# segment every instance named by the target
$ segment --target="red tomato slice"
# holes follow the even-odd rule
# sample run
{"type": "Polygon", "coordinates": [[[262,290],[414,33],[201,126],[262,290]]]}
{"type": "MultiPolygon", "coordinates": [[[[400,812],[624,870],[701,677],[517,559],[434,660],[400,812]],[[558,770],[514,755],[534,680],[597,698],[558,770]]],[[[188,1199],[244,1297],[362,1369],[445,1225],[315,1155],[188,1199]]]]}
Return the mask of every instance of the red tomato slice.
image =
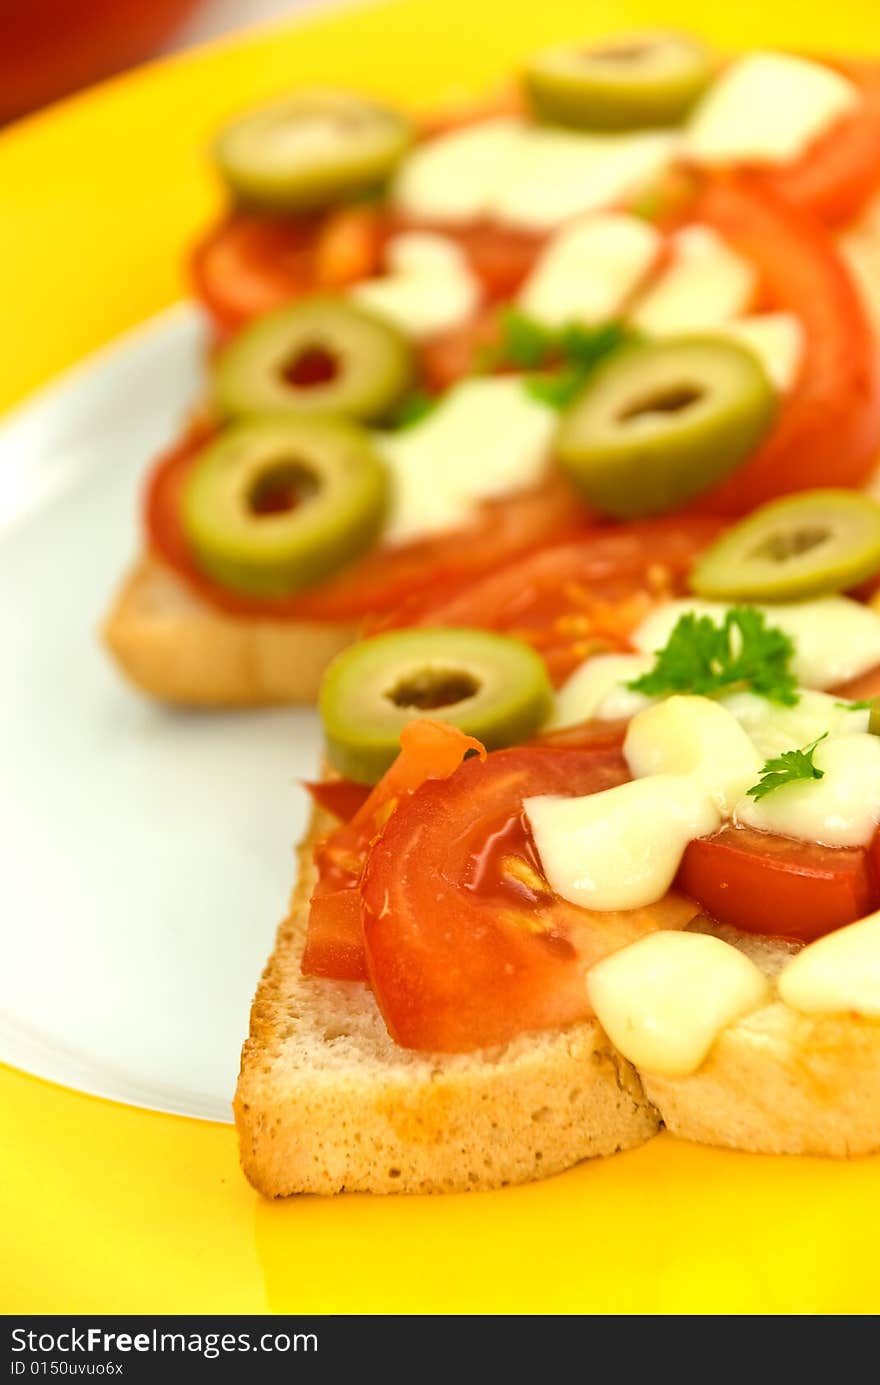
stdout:
{"type": "Polygon", "coordinates": [[[356,623],[367,616],[393,611],[417,594],[432,590],[454,591],[490,571],[537,548],[584,531],[589,517],[564,478],[552,474],[541,486],[481,505],[478,521],[467,529],[396,548],[376,549],[318,587],[282,598],[270,600],[245,596],[220,586],[201,571],[192,555],[180,521],[180,493],[188,471],[212,432],[207,426],[196,427],[160,460],[148,481],[145,503],[145,520],[151,550],[212,605],[233,615],[309,621],[356,623]]]}
{"type": "Polygon", "coordinates": [[[314,289],[313,264],[317,222],[315,218],[272,217],[235,214],[211,232],[197,247],[192,258],[191,269],[196,291],[224,335],[233,332],[254,318],[314,289]]]}
{"type": "Polygon", "coordinates": [[[784,493],[819,487],[859,487],[874,468],[880,446],[880,363],[877,345],[858,293],[834,248],[828,232],[745,175],[715,178],[706,184],[691,218],[708,222],[756,266],[762,280],[764,306],[795,313],[805,329],[805,350],[799,380],[783,406],[773,429],[754,455],[728,479],[702,496],[693,508],[706,513],[740,514],[784,493]]]}
{"type": "Polygon", "coordinates": [[[546,748],[587,750],[591,749],[622,750],[623,744],[629,724],[629,720],[611,719],[606,720],[594,718],[576,724],[540,734],[530,744],[546,748]]]}
{"type": "Polygon", "coordinates": [[[450,725],[421,718],[409,724],[401,733],[401,752],[381,781],[369,792],[353,817],[318,844],[315,852],[318,880],[311,902],[308,932],[302,962],[303,973],[341,979],[364,979],[366,975],[358,888],[369,845],[400,802],[408,797],[429,778],[443,778],[453,773],[465,755],[473,750],[485,758],[483,745],[450,725]]]}
{"type": "Polygon", "coordinates": [[[370,852],[361,886],[364,936],[371,985],[392,1037],[405,1047],[453,1053],[506,1042],[526,1031],[565,1026],[590,1015],[584,973],[598,959],[658,928],[682,927],[696,911],[688,901],[674,895],[644,910],[599,913],[580,909],[554,896],[542,876],[521,808],[524,797],[544,793],[575,795],[605,790],[629,778],[624,760],[616,752],[522,749],[495,752],[483,762],[467,761],[447,781],[427,783],[394,813],[370,852]]]}
{"type": "Polygon", "coordinates": [[[854,219],[880,188],[880,63],[830,60],[828,65],[840,71],[860,88],[862,100],[860,105],[811,145],[801,158],[776,171],[762,174],[762,180],[791,203],[808,211],[827,224],[837,226],[854,219]]]}
{"type": "Polygon", "coordinates": [[[687,591],[687,576],[698,554],[723,530],[722,520],[699,516],[679,517],[594,529],[576,541],[547,548],[511,564],[454,595],[437,598],[418,594],[395,613],[389,624],[469,625],[496,630],[523,638],[542,654],[557,685],[592,652],[627,649],[630,634],[656,604],[687,591]]]}
{"type": "Polygon", "coordinates": [[[860,675],[839,685],[833,689],[835,695],[843,699],[856,701],[867,700],[880,697],[880,667],[876,667],[860,675]]]}
{"type": "Polygon", "coordinates": [[[348,779],[335,779],[323,781],[305,782],[304,786],[317,806],[343,823],[349,823],[364,804],[371,793],[371,787],[348,779]]]}
{"type": "Polygon", "coordinates": [[[867,851],[860,848],[832,848],[740,827],[727,826],[715,835],[690,842],[685,852],[676,883],[679,889],[693,898],[715,919],[749,932],[809,941],[864,916],[875,907],[876,893],[867,851]]]}

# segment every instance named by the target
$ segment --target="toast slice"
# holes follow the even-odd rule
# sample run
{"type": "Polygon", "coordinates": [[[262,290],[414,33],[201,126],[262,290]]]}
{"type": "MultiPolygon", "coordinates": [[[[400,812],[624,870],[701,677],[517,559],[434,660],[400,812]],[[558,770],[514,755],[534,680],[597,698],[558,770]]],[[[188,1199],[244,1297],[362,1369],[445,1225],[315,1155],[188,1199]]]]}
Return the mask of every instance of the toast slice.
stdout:
{"type": "MultiPolygon", "coordinates": [[[[848,1016],[806,1017],[777,1001],[745,1017],[724,1030],[703,1066],[692,1076],[672,1079],[638,1072],[615,1050],[597,1023],[583,1022],[566,1030],[527,1035],[502,1048],[461,1055],[434,1055],[404,1050],[393,1042],[366,985],[304,977],[299,968],[314,877],[314,845],[334,822],[320,811],[299,850],[299,880],[255,999],[235,1100],[242,1165],[252,1185],[269,1198],[301,1192],[452,1192],[484,1189],[546,1177],[588,1158],[638,1146],[665,1125],[673,1134],[693,1141],[751,1152],[843,1156],[880,1151],[880,1022],[848,1016]]],[[[737,945],[772,977],[797,945],[742,933],[704,919],[691,924],[737,945]]]]}
{"type": "Polygon", "coordinates": [[[524,1036],[503,1048],[459,1055],[434,1055],[403,1050],[390,1037],[371,993],[365,984],[303,977],[299,966],[314,879],[313,846],[334,822],[319,812],[299,851],[300,879],[252,1008],[250,1036],[245,1043],[235,1105],[243,1168],[252,1185],[271,1198],[299,1192],[447,1192],[486,1189],[548,1176],[587,1158],[637,1146],[657,1133],[658,1120],[632,1067],[618,1055],[596,1023],[582,1023],[564,1031],[524,1036]]]}
{"type": "Polygon", "coordinates": [[[190,590],[169,568],[152,557],[142,558],[125,579],[102,630],[104,643],[127,678],[154,698],[179,704],[222,707],[315,703],[323,671],[334,656],[356,638],[355,625],[232,616],[216,609],[190,590]]]}

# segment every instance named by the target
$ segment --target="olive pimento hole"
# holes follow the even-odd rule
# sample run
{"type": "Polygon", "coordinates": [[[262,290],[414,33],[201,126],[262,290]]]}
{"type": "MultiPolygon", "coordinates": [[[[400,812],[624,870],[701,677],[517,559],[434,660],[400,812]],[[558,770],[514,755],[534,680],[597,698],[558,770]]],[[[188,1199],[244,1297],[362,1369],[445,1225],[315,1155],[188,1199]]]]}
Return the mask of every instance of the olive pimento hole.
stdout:
{"type": "Polygon", "coordinates": [[[316,344],[307,346],[296,353],[282,368],[282,377],[285,382],[297,388],[306,388],[329,383],[336,379],[340,373],[340,363],[338,357],[326,347],[316,344]]]}
{"type": "Polygon", "coordinates": [[[750,552],[750,557],[778,562],[782,562],[811,551],[828,540],[830,536],[829,530],[820,526],[815,526],[774,533],[769,536],[750,552]]]}
{"type": "Polygon", "coordinates": [[[679,413],[701,400],[704,396],[704,390],[698,386],[686,384],[678,386],[674,386],[643,397],[626,406],[617,416],[619,422],[623,423],[631,421],[648,414],[662,413],[667,414],[679,413]]]}
{"type": "Polygon", "coordinates": [[[249,512],[258,518],[290,512],[315,495],[319,488],[319,480],[311,470],[303,464],[286,462],[278,464],[262,473],[254,482],[247,496],[246,501],[249,512]]]}
{"type": "Polygon", "coordinates": [[[384,695],[396,706],[402,708],[415,708],[425,711],[451,706],[475,695],[480,689],[480,682],[470,673],[454,670],[425,669],[404,676],[384,695]]]}

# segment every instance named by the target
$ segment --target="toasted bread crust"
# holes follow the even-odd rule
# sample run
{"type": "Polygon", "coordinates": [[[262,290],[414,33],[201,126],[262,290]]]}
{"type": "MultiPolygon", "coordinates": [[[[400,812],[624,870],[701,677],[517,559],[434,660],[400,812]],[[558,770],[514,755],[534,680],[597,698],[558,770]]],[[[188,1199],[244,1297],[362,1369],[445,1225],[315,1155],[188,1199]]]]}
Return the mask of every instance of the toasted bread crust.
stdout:
{"type": "MultiPolygon", "coordinates": [[[[268,1197],[303,1192],[441,1192],[488,1188],[547,1176],[592,1156],[632,1147],[650,1138],[663,1123],[674,1135],[702,1143],[760,1153],[848,1156],[880,1151],[880,1022],[848,1016],[806,1017],[775,1001],[725,1029],[701,1068],[691,1076],[672,1079],[634,1071],[595,1023],[581,1023],[566,1031],[524,1036],[501,1050],[454,1056],[411,1053],[393,1044],[367,986],[302,977],[299,966],[310,894],[314,884],[314,844],[331,823],[320,813],[299,850],[300,878],[253,1006],[235,1102],[243,1168],[253,1185],[268,1197]]],[[[791,945],[742,935],[742,945],[769,974],[775,974],[791,952],[791,945]]],[[[739,941],[728,928],[719,930],[728,941],[739,941]]]]}
{"type": "Polygon", "coordinates": [[[153,558],[142,558],[125,580],[102,629],[104,642],[125,675],[143,691],[160,700],[186,705],[235,707],[315,702],[324,670],[332,658],[355,638],[355,625],[232,616],[213,608],[188,589],[171,570],[153,558]]]}
{"type": "Polygon", "coordinates": [[[880,1022],[847,1015],[813,1017],[799,1014],[779,1001],[748,1015],[724,1031],[700,1069],[689,1077],[673,1079],[641,1074],[645,1089],[672,1133],[697,1142],[753,1152],[833,1156],[862,1155],[880,1150],[880,1022]]]}
{"type": "Polygon", "coordinates": [[[619,1057],[596,1023],[583,1023],[563,1032],[525,1036],[502,1049],[463,1055],[432,1055],[402,1050],[390,1039],[371,993],[364,984],[302,977],[300,960],[314,875],[313,845],[329,823],[319,815],[300,850],[300,879],[253,1005],[250,1036],[244,1045],[235,1108],[244,1172],[258,1190],[271,1198],[296,1193],[469,1191],[526,1181],[556,1173],[586,1158],[636,1146],[654,1135],[659,1125],[632,1067],[619,1057]]]}

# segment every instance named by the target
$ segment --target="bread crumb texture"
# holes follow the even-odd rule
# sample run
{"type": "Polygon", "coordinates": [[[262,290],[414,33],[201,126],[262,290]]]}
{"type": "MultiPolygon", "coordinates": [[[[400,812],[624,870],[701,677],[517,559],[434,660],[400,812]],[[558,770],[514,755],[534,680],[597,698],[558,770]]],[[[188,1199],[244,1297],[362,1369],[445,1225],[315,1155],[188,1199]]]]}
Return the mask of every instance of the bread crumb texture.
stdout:
{"type": "Polygon", "coordinates": [[[323,673],[330,660],[356,636],[354,625],[234,616],[212,607],[184,585],[170,569],[151,557],[141,560],[125,580],[101,629],[104,642],[124,676],[153,698],[182,705],[232,707],[315,702],[323,673]]]}

